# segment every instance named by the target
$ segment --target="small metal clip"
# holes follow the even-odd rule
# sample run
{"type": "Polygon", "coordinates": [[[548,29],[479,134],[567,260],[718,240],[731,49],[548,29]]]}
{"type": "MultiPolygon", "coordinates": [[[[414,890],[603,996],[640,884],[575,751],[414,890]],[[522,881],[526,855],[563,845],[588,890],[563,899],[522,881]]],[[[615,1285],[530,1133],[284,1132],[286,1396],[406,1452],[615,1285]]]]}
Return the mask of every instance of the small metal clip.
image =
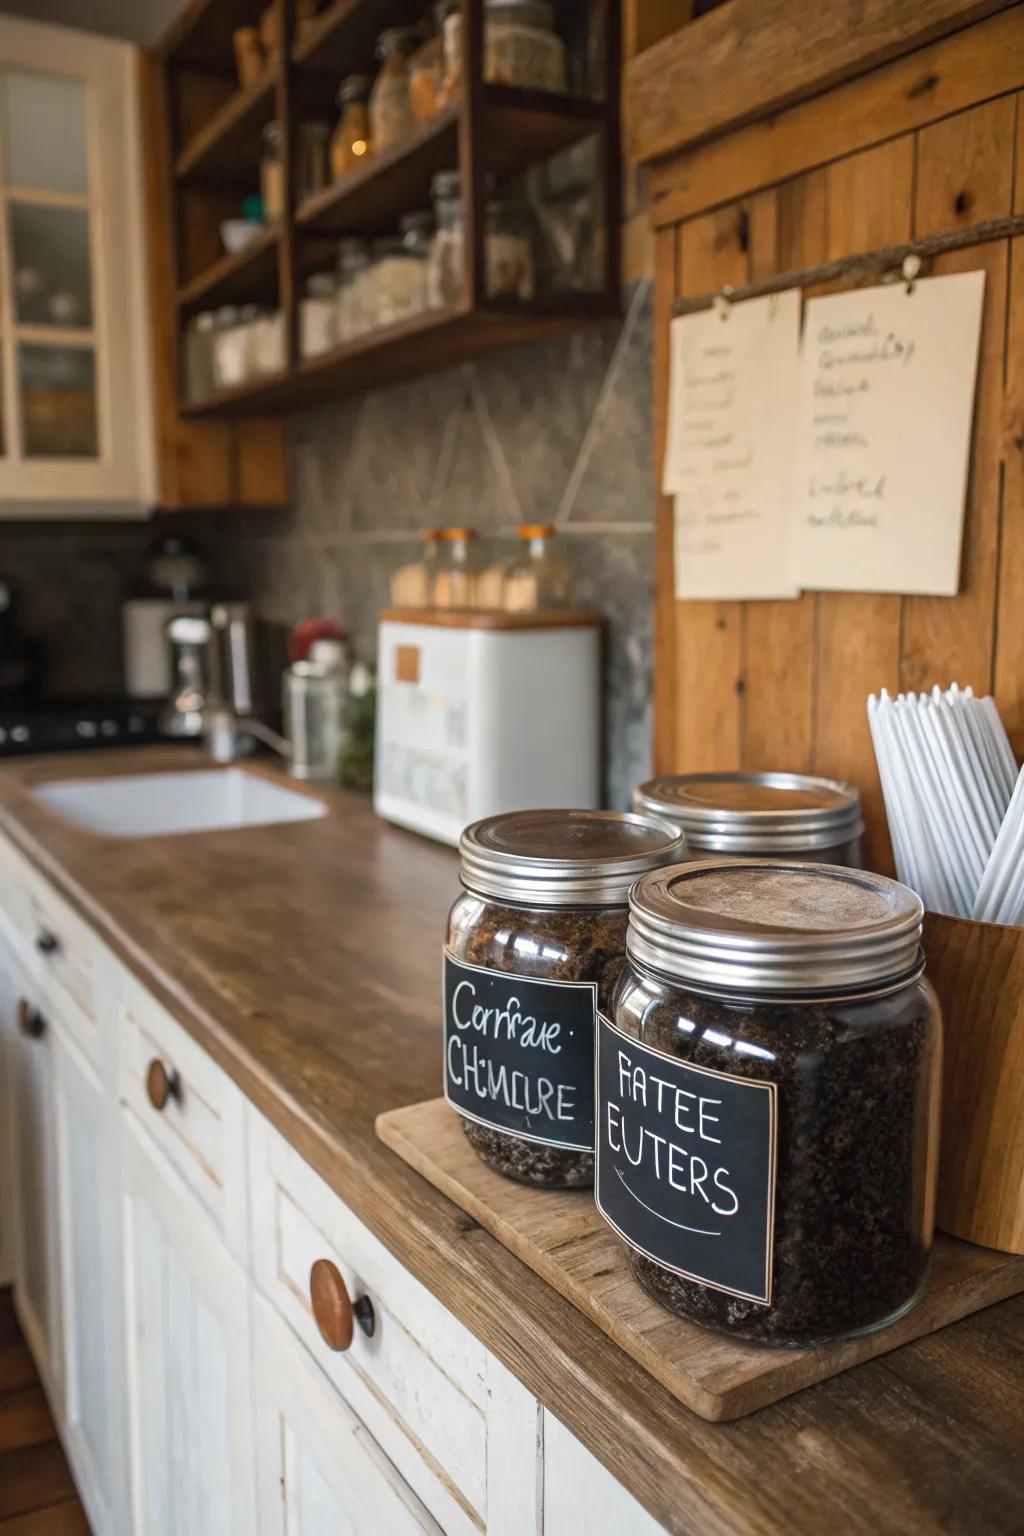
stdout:
{"type": "Polygon", "coordinates": [[[720,292],[713,296],[712,305],[720,320],[727,320],[730,314],[731,304],[731,297],[734,291],[732,285],[724,285],[720,292]]]}
{"type": "Polygon", "coordinates": [[[916,254],[909,254],[904,259],[902,266],[902,275],[908,296],[913,293],[915,281],[922,271],[922,258],[916,254]]]}

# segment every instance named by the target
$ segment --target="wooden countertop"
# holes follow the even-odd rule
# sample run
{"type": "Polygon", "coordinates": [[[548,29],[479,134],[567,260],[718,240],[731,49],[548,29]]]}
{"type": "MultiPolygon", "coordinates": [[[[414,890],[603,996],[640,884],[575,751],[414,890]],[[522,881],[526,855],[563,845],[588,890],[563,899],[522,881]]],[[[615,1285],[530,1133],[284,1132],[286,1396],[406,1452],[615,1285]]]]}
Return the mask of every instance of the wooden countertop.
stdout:
{"type": "Polygon", "coordinates": [[[148,840],[101,839],[59,822],[27,791],[47,779],[211,765],[190,749],[137,749],[26,760],[0,770],[0,828],[54,884],[387,1246],[581,1439],[670,1531],[795,1536],[914,1536],[918,1533],[1018,1536],[1024,1526],[1024,1493],[1017,1464],[1024,1433],[1024,1297],[1010,1301],[733,1424],[711,1425],[691,1415],[579,1313],[376,1140],[376,1114],[440,1092],[439,959],[447,909],[458,888],[453,852],[379,822],[364,799],[334,793],[325,819],[268,828],[148,840]]]}

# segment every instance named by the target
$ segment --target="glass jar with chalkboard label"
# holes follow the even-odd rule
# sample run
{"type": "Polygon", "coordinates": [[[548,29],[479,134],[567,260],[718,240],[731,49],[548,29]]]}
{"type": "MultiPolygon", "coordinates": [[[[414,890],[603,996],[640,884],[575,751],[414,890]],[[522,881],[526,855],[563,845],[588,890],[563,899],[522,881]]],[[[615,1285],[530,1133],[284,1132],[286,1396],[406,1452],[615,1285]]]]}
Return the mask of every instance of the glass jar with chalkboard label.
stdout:
{"type": "Polygon", "coordinates": [[[697,1323],[768,1344],[803,1345],[870,1332],[896,1320],[917,1302],[928,1280],[933,1232],[942,1026],[934,994],[922,975],[921,902],[911,890],[885,877],[811,863],[714,860],[656,872],[640,880],[631,893],[626,965],[610,1012],[598,1019],[595,1199],[603,1215],[624,1240],[629,1264],[640,1285],[664,1306],[697,1323]]]}
{"type": "Polygon", "coordinates": [[[785,772],[725,772],[660,776],[640,785],[634,792],[634,809],[675,823],[686,835],[692,857],[716,855],[750,858],[796,859],[860,868],[861,838],[864,829],[859,794],[851,785],[825,778],[785,772]]]}
{"type": "Polygon", "coordinates": [[[462,892],[451,910],[444,959],[445,1097],[460,1114],[468,1141],[486,1163],[508,1177],[545,1187],[585,1187],[593,1182],[595,1020],[598,1008],[608,1009],[624,962],[629,887],[641,874],[684,857],[685,839],[673,828],[652,818],[604,811],[542,810],[501,814],[473,824],[463,834],[460,846],[462,892]]]}

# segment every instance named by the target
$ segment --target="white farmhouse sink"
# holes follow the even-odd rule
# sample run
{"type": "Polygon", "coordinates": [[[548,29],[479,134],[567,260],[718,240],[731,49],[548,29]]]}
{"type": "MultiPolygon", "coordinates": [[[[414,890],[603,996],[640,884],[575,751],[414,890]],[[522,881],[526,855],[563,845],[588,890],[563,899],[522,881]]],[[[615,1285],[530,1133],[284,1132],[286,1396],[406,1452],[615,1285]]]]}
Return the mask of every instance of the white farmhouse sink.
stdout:
{"type": "Polygon", "coordinates": [[[128,775],[108,778],[59,780],[36,787],[33,794],[62,820],[90,832],[124,838],[153,837],[302,821],[322,817],[328,808],[321,800],[283,788],[257,775],[235,767],[215,770],[128,775]]]}

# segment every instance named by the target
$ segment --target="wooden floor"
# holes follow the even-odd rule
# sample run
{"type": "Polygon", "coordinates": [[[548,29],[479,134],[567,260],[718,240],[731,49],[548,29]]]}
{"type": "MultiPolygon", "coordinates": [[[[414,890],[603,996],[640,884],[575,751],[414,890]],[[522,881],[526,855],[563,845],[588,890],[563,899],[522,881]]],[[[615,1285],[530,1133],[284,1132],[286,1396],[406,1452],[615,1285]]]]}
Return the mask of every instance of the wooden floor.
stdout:
{"type": "Polygon", "coordinates": [[[34,1366],[21,1334],[9,1290],[0,1290],[0,1536],[89,1536],[89,1529],[34,1366]]]}

